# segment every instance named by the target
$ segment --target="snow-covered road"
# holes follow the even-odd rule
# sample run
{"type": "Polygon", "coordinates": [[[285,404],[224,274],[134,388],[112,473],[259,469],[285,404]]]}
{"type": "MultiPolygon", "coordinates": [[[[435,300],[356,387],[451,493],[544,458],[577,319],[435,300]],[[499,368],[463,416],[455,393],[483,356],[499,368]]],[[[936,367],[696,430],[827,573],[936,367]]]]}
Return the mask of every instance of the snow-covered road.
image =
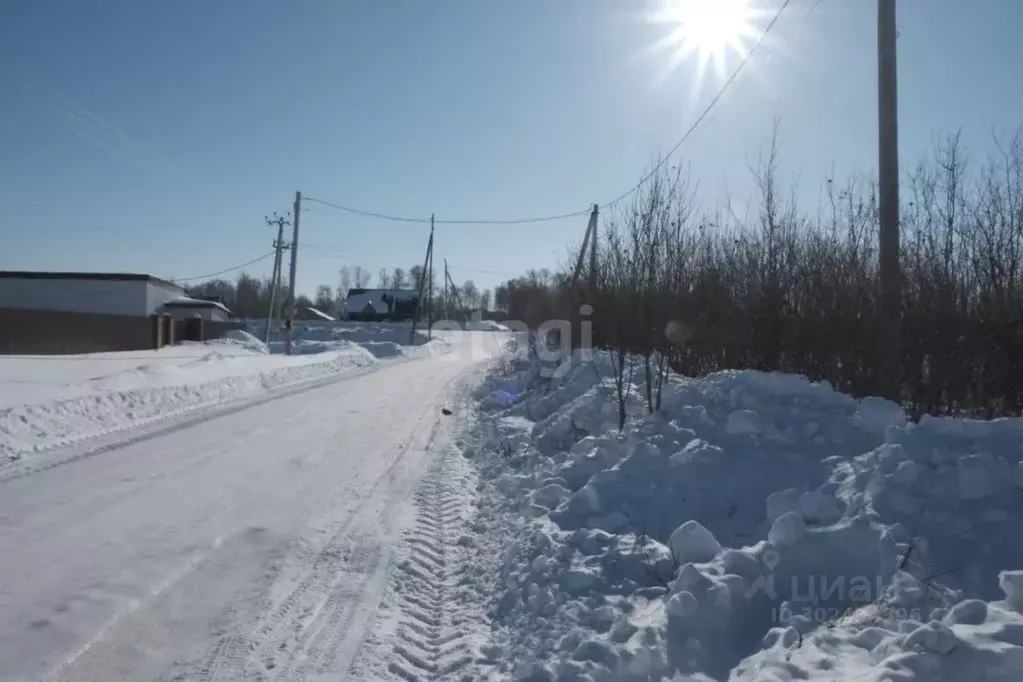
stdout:
{"type": "Polygon", "coordinates": [[[442,416],[441,405],[457,405],[465,382],[478,375],[481,358],[496,352],[497,335],[475,334],[474,353],[464,346],[445,356],[404,362],[298,393],[0,483],[0,677],[4,680],[172,680],[343,679],[386,584],[386,569],[394,541],[411,517],[410,498],[431,455],[444,447],[460,415],[442,416]]]}

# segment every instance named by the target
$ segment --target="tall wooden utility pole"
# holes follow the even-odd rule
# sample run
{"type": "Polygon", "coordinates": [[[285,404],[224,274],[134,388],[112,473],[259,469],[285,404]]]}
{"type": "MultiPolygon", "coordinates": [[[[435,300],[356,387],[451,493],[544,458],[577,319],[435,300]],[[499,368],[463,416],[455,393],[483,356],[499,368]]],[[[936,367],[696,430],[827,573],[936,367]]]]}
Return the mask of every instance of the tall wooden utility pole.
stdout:
{"type": "Polygon", "coordinates": [[[590,259],[591,277],[595,277],[597,264],[596,258],[597,224],[599,212],[599,206],[594,203],[589,219],[581,248],[574,268],[569,290],[569,295],[574,298],[579,277],[582,271],[582,269],[588,246],[590,250],[590,259]]]}
{"type": "Polygon", "coordinates": [[[269,343],[272,323],[275,318],[276,299],[281,277],[282,263],[282,251],[284,247],[283,238],[283,230],[285,225],[290,225],[286,218],[275,213],[274,220],[265,215],[266,224],[270,226],[275,226],[278,228],[277,237],[273,245],[275,249],[275,258],[274,262],[273,275],[271,279],[271,292],[265,338],[265,342],[269,343]]]}
{"type": "Polygon", "coordinates": [[[297,258],[299,239],[299,229],[301,210],[301,202],[302,196],[300,191],[296,191],[296,196],[294,204],[293,236],[291,244],[291,256],[289,284],[287,318],[285,336],[285,354],[291,355],[293,350],[293,330],[295,313],[297,258]]]}
{"type": "Polygon", "coordinates": [[[449,274],[447,261],[445,257],[444,262],[444,292],[443,296],[444,304],[445,320],[451,320],[450,314],[449,295],[448,285],[449,274]]]}
{"type": "Polygon", "coordinates": [[[432,337],[433,311],[433,285],[434,283],[432,274],[433,272],[433,245],[434,223],[434,215],[431,213],[431,227],[430,246],[428,254],[428,272],[426,281],[428,288],[427,296],[429,304],[427,312],[428,316],[428,331],[427,338],[429,341],[432,337]]]}
{"type": "Polygon", "coordinates": [[[897,43],[896,0],[878,0],[879,172],[879,257],[880,293],[879,377],[884,397],[901,403],[901,326],[899,192],[898,120],[897,94],[897,43]]]}
{"type": "Polygon", "coordinates": [[[410,344],[414,344],[417,324],[420,313],[420,308],[423,303],[424,288],[427,282],[428,269],[432,267],[432,258],[434,234],[434,218],[431,214],[431,229],[419,284],[419,290],[412,322],[412,329],[410,335],[410,344]]]}
{"type": "Polygon", "coordinates": [[[589,295],[589,303],[593,303],[596,292],[598,269],[597,251],[598,245],[598,224],[599,206],[595,203],[591,213],[592,231],[590,245],[590,272],[589,295]]]}

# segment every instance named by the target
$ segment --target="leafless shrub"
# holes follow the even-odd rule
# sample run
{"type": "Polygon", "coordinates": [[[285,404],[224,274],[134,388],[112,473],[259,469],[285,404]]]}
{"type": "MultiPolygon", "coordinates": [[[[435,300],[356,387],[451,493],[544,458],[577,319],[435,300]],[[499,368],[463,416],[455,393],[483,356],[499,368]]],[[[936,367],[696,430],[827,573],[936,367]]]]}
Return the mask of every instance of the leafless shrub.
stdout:
{"type": "MultiPolygon", "coordinates": [[[[778,174],[778,150],[774,144],[752,170],[759,190],[759,207],[751,217],[707,215],[697,209],[695,185],[678,169],[663,170],[650,179],[629,206],[602,214],[599,249],[600,270],[592,300],[593,343],[612,355],[622,424],[630,356],[639,360],[649,412],[659,410],[664,379],[671,369],[694,377],[726,368],[800,373],[857,396],[880,394],[876,349],[879,335],[877,248],[878,221],[876,181],[855,176],[843,184],[827,178],[823,209],[812,219],[802,214],[778,174]]],[[[903,404],[913,418],[925,414],[989,417],[1023,414],[1023,137],[1017,136],[978,166],[970,163],[957,134],[942,140],[904,179],[902,216],[903,404]]],[[[570,274],[539,271],[508,283],[500,292],[513,302],[510,317],[524,320],[573,319],[573,300],[566,289],[570,274]]]]}

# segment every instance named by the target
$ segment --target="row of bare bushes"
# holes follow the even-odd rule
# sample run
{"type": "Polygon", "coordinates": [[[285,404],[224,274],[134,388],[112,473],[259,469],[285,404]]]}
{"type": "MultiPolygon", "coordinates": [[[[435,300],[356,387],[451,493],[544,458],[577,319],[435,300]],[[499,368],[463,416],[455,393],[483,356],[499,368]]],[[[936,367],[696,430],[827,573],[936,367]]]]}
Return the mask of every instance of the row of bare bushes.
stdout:
{"type": "MultiPolygon", "coordinates": [[[[727,369],[797,372],[857,396],[881,394],[877,355],[879,324],[876,182],[858,177],[841,186],[828,179],[825,206],[814,218],[800,212],[792,193],[780,183],[774,147],[754,171],[760,191],[756,215],[741,217],[730,212],[710,218],[697,207],[695,186],[680,171],[660,172],[649,180],[628,209],[602,218],[597,287],[589,292],[596,344],[618,355],[639,354],[647,360],[650,409],[657,408],[658,369],[669,367],[692,376],[727,369]]],[[[1021,414],[1023,400],[1023,138],[1017,137],[981,164],[969,164],[957,135],[943,142],[903,179],[901,222],[903,403],[911,415],[948,414],[987,417],[1021,414]]],[[[573,315],[576,303],[564,284],[569,274],[535,273],[507,283],[509,316],[529,322],[573,315]]]]}

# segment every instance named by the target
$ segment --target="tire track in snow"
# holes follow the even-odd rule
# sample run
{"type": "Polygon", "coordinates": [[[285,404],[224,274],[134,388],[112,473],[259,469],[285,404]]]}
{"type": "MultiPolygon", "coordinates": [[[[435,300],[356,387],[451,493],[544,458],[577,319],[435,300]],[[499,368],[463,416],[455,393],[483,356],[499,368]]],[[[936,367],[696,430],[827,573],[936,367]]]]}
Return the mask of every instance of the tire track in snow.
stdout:
{"type": "MultiPolygon", "coordinates": [[[[327,601],[334,605],[339,601],[333,590],[337,577],[332,571],[338,563],[352,556],[344,553],[344,547],[351,543],[350,531],[360,516],[356,512],[333,534],[326,544],[314,557],[312,565],[299,583],[278,606],[265,614],[251,634],[233,636],[227,644],[214,650],[210,676],[197,678],[214,682],[235,678],[226,676],[246,669],[251,658],[256,657],[262,665],[259,679],[273,679],[280,676],[280,672],[273,670],[279,665],[273,650],[288,653],[287,640],[289,630],[301,637],[303,625],[311,610],[317,608],[316,598],[324,592],[328,592],[327,601]],[[300,606],[310,601],[314,602],[303,611],[300,606]]],[[[397,457],[375,481],[366,497],[370,497],[390,478],[412,448],[416,440],[414,434],[397,457]]],[[[360,559],[355,557],[357,572],[360,559]]],[[[241,679],[252,679],[244,675],[241,679]]]]}
{"type": "Polygon", "coordinates": [[[408,556],[396,566],[393,588],[399,604],[400,614],[392,655],[387,670],[396,678],[410,682],[441,680],[452,674],[462,679],[474,658],[467,632],[463,628],[464,616],[453,598],[461,571],[455,553],[448,549],[455,542],[466,515],[466,500],[463,492],[466,481],[459,476],[461,453],[453,444],[432,467],[416,494],[417,514],[414,527],[407,533],[408,556]]]}
{"type": "MultiPolygon", "coordinates": [[[[366,491],[365,500],[376,504],[364,505],[344,522],[315,556],[299,584],[275,607],[264,612],[248,633],[236,633],[219,638],[195,667],[171,679],[204,682],[225,682],[232,680],[260,681],[302,679],[313,667],[322,672],[329,671],[359,609],[360,599],[366,585],[385,571],[387,560],[383,545],[387,538],[369,535],[372,529],[379,531],[380,519],[370,512],[389,513],[398,508],[411,492],[413,482],[396,488],[391,495],[376,496],[377,491],[395,480],[400,465],[421,441],[422,426],[414,429],[399,453],[366,491]]],[[[420,421],[432,424],[425,451],[434,441],[441,422],[427,417],[437,409],[431,401],[418,416],[420,421]]],[[[458,377],[446,381],[437,394],[444,396],[458,377]]]]}

